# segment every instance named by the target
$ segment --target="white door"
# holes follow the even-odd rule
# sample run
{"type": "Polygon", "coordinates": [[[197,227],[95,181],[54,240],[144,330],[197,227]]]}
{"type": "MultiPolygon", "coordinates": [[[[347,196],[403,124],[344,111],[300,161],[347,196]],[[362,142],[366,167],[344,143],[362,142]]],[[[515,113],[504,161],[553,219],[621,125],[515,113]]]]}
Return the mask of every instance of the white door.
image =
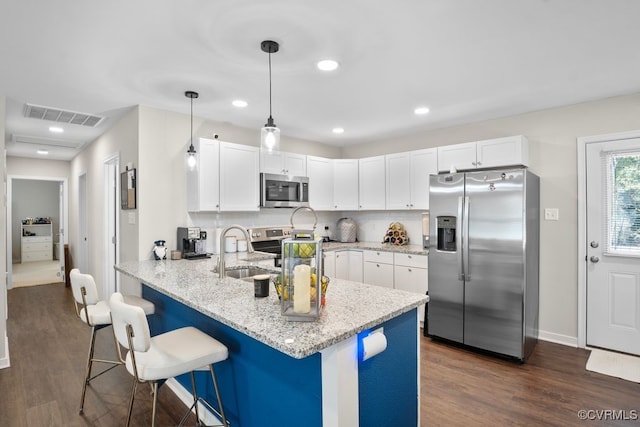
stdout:
{"type": "Polygon", "coordinates": [[[640,138],[615,141],[590,143],[586,145],[587,206],[586,233],[587,328],[586,345],[640,355],[640,138]]]}
{"type": "Polygon", "coordinates": [[[65,216],[65,208],[66,204],[65,195],[65,182],[59,182],[59,221],[58,240],[57,253],[56,255],[59,262],[60,277],[60,281],[65,282],[66,280],[65,271],[65,267],[64,248],[66,239],[65,238],[66,231],[65,226],[66,221],[65,216]]]}
{"type": "Polygon", "coordinates": [[[118,282],[118,277],[113,266],[119,263],[118,255],[119,205],[118,201],[120,196],[118,183],[119,177],[119,156],[116,155],[106,160],[104,164],[104,170],[105,200],[104,199],[105,212],[104,247],[105,253],[103,294],[106,299],[113,293],[120,290],[118,282]]]}
{"type": "Polygon", "coordinates": [[[78,237],[79,241],[78,260],[77,268],[84,273],[88,273],[88,251],[87,228],[87,220],[88,222],[87,213],[87,178],[86,173],[79,176],[79,183],[78,187],[79,191],[78,198],[78,205],[79,209],[78,216],[78,237]]]}

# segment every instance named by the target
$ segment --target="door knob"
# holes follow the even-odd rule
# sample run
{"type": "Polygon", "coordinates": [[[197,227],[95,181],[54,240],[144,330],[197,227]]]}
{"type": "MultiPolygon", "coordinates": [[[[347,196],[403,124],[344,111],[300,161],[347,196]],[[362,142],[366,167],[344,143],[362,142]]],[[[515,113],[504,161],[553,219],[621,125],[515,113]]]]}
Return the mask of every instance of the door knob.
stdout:
{"type": "Polygon", "coordinates": [[[599,247],[599,243],[596,241],[592,241],[591,240],[590,245],[593,248],[597,248],[599,247]]]}
{"type": "Polygon", "coordinates": [[[599,258],[596,256],[591,256],[590,259],[591,262],[595,263],[599,262],[599,258]]]}

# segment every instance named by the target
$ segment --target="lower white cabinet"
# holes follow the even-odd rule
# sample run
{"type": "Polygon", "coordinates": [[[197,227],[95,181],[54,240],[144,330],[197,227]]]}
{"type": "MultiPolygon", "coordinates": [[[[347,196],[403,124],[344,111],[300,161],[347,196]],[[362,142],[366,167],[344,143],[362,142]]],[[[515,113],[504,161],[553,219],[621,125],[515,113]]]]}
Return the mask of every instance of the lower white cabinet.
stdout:
{"type": "Polygon", "coordinates": [[[327,276],[331,278],[336,278],[336,251],[330,251],[328,252],[323,252],[323,275],[327,276]]]}
{"type": "MultiPolygon", "coordinates": [[[[395,288],[424,295],[428,290],[428,269],[427,271],[428,260],[427,256],[420,255],[404,254],[395,253],[394,256],[394,280],[395,288]]],[[[419,318],[422,322],[424,318],[424,306],[419,306],[419,318]]]]}
{"type": "Polygon", "coordinates": [[[389,252],[366,250],[364,253],[363,278],[364,283],[390,288],[394,288],[394,276],[393,253],[389,252]]]}
{"type": "Polygon", "coordinates": [[[363,256],[362,251],[346,250],[341,251],[335,251],[335,278],[359,282],[363,282],[363,256]]]}

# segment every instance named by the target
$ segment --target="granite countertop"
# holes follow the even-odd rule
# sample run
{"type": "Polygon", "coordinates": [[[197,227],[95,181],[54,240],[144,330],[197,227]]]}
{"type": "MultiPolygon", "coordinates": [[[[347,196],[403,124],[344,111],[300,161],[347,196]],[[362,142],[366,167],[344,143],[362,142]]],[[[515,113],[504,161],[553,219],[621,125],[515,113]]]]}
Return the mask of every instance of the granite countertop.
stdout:
{"type": "Polygon", "coordinates": [[[370,242],[362,242],[344,243],[335,241],[323,242],[323,251],[348,250],[348,249],[365,250],[370,250],[418,255],[428,255],[429,251],[420,245],[409,245],[399,246],[386,243],[370,242]]]}
{"type": "MultiPolygon", "coordinates": [[[[190,260],[133,261],[120,263],[115,269],[180,302],[228,326],[292,357],[299,359],[309,356],[370,328],[411,310],[425,303],[428,298],[424,295],[332,278],[326,294],[326,305],[318,320],[311,322],[288,321],[281,315],[279,301],[274,288],[270,287],[270,295],[265,298],[254,298],[253,282],[230,278],[219,279],[218,274],[213,272],[217,262],[217,256],[208,259],[190,260]]],[[[257,265],[258,261],[271,258],[270,254],[256,252],[225,256],[226,267],[257,265]]],[[[279,271],[272,267],[274,274],[279,271]]]]}

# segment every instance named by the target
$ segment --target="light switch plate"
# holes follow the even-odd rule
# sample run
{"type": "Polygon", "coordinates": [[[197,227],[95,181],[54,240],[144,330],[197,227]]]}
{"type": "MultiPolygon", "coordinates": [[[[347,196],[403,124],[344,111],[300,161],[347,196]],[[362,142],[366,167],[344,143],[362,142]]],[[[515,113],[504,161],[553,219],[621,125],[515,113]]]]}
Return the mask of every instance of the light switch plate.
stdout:
{"type": "Polygon", "coordinates": [[[545,220],[550,221],[548,220],[554,221],[558,221],[559,219],[559,212],[558,208],[545,208],[544,214],[545,220]]]}

